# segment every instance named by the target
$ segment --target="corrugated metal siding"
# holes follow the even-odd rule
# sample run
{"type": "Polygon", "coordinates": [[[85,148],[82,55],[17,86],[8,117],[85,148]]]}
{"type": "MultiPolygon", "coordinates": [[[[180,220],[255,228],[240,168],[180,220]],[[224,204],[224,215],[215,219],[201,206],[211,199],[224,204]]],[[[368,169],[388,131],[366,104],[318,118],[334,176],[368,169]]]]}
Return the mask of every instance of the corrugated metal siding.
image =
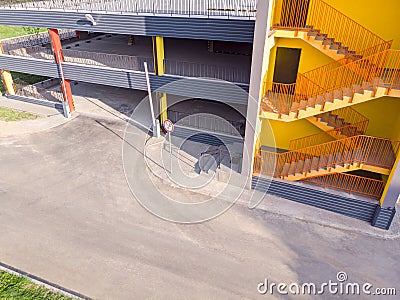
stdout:
{"type": "Polygon", "coordinates": [[[227,41],[246,42],[252,43],[253,39],[255,22],[254,20],[240,20],[172,17],[142,16],[126,14],[109,14],[91,13],[98,25],[92,27],[89,22],[84,17],[85,13],[76,12],[19,10],[0,9],[0,24],[9,25],[64,29],[71,29],[85,31],[103,32],[121,34],[127,34],[151,36],[161,36],[179,38],[184,38],[227,41]]]}
{"type": "Polygon", "coordinates": [[[158,86],[162,81],[163,85],[158,89],[160,91],[175,95],[193,98],[214,100],[226,103],[247,105],[248,101],[248,85],[237,85],[243,89],[243,90],[238,89],[236,85],[233,86],[229,83],[223,81],[192,78],[185,78],[170,75],[166,75],[156,78],[152,78],[152,84],[155,83],[154,86],[158,86]],[[183,84],[176,83],[169,85],[165,84],[179,80],[180,79],[184,79],[183,84]]]}
{"type": "MultiPolygon", "coordinates": [[[[227,103],[247,105],[248,100],[247,95],[244,91],[232,93],[233,88],[229,83],[212,80],[199,79],[195,78],[183,78],[178,76],[168,75],[158,76],[150,75],[151,85],[153,91],[158,90],[158,91],[190,98],[197,98],[213,100],[227,103]],[[169,84],[181,79],[185,79],[184,84],[169,84]]],[[[123,70],[108,68],[81,65],[69,63],[63,63],[65,79],[67,79],[97,84],[126,88],[141,90],[147,90],[145,75],[144,72],[123,70]]],[[[248,89],[247,85],[241,85],[241,87],[248,89]]]]}
{"type": "Polygon", "coordinates": [[[258,190],[265,191],[269,194],[275,195],[289,200],[309,205],[358,219],[371,223],[378,205],[371,203],[323,192],[313,189],[274,180],[272,180],[268,189],[269,180],[254,176],[252,180],[252,188],[258,190]]]}
{"type": "Polygon", "coordinates": [[[96,84],[112,86],[126,88],[142,90],[146,90],[146,83],[145,76],[143,72],[131,71],[108,68],[97,67],[93,66],[81,65],[69,63],[63,63],[64,75],[66,79],[96,84]]]}
{"type": "MultiPolygon", "coordinates": [[[[152,89],[167,93],[190,98],[208,99],[226,103],[247,105],[247,95],[248,85],[238,85],[246,91],[243,91],[226,82],[216,80],[212,80],[193,78],[184,78],[179,76],[169,75],[158,76],[152,75],[150,77],[152,89]],[[183,79],[184,79],[184,84],[170,84],[183,79]]],[[[63,63],[64,75],[66,79],[96,84],[125,88],[141,90],[147,90],[145,74],[142,72],[100,67],[67,63],[63,63]]],[[[0,69],[45,76],[56,78],[60,77],[57,64],[51,61],[28,58],[0,55],[0,69]]]]}
{"type": "Polygon", "coordinates": [[[0,69],[8,70],[25,73],[50,77],[58,78],[59,76],[58,67],[56,63],[51,61],[28,58],[10,56],[6,55],[0,55],[0,69]]]}
{"type": "Polygon", "coordinates": [[[177,137],[190,140],[195,142],[212,145],[216,146],[225,145],[236,143],[243,143],[243,138],[241,137],[232,136],[213,132],[207,132],[198,130],[194,128],[180,126],[176,124],[174,132],[173,131],[172,135],[177,137]]]}

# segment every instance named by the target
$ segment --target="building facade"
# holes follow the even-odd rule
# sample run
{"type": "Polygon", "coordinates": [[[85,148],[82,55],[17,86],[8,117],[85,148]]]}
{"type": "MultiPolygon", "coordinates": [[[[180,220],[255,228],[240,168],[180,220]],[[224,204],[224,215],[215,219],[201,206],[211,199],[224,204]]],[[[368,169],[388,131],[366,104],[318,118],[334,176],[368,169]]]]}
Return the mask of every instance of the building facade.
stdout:
{"type": "MultiPolygon", "coordinates": [[[[196,106],[196,112],[210,113],[214,110],[240,132],[240,139],[218,128],[182,126],[181,132],[209,131],[227,143],[242,142],[250,153],[242,158],[240,172],[251,174],[253,187],[279,196],[366,221],[379,228],[388,229],[392,221],[400,191],[400,168],[398,164],[400,148],[400,70],[400,37],[395,13],[400,6],[395,0],[378,4],[374,1],[314,0],[203,0],[143,1],[135,0],[101,1],[50,1],[6,2],[0,6],[0,23],[6,25],[41,27],[48,31],[34,35],[1,41],[0,66],[7,97],[19,101],[27,101],[60,108],[66,112],[80,109],[74,106],[74,81],[135,90],[147,90],[143,61],[149,62],[151,89],[156,92],[160,121],[170,118],[175,121],[191,114],[190,107],[196,106]],[[21,85],[13,81],[12,71],[49,77],[40,85],[21,85]],[[186,97],[191,105],[171,105],[170,100],[174,96],[186,97]],[[173,83],[185,78],[185,85],[175,89],[173,83]],[[233,93],[232,87],[244,92],[233,93]]],[[[202,138],[204,142],[216,142],[202,138]]]]}

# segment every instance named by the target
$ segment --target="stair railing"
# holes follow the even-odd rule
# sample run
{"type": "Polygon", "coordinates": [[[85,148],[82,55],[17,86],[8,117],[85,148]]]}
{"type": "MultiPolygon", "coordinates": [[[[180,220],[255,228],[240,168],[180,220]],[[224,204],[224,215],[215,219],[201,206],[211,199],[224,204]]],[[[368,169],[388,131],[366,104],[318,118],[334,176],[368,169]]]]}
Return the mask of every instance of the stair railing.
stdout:
{"type": "Polygon", "coordinates": [[[329,38],[334,38],[336,42],[340,42],[342,47],[346,47],[350,50],[357,52],[376,46],[385,42],[383,39],[357,22],[336,9],[322,0],[297,0],[295,1],[283,1],[282,6],[276,8],[276,24],[273,25],[272,29],[301,30],[317,30],[322,34],[327,34],[329,38]]]}
{"type": "Polygon", "coordinates": [[[315,134],[300,138],[291,140],[289,143],[289,150],[296,150],[328,142],[330,141],[342,139],[362,134],[364,134],[368,126],[369,120],[368,120],[357,123],[354,123],[349,125],[340,127],[330,130],[315,134]]]}
{"type": "MultiPolygon", "coordinates": [[[[338,67],[327,72],[322,72],[317,76],[313,76],[313,81],[304,76],[299,76],[299,83],[296,83],[295,93],[296,97],[284,90],[279,93],[279,97],[275,97],[273,102],[279,114],[287,114],[290,110],[289,103],[298,102],[319,96],[323,97],[327,94],[333,94],[337,91],[343,94],[343,90],[347,88],[354,92],[354,85],[362,87],[366,84],[370,84],[374,92],[379,87],[387,87],[389,92],[393,89],[400,89],[400,50],[387,50],[380,53],[372,55],[338,67]],[[311,89],[301,82],[308,82],[313,86],[311,89]],[[280,110],[281,106],[285,109],[280,110]]],[[[272,90],[268,87],[273,87],[277,83],[266,83],[267,87],[264,89],[268,91],[272,90]]],[[[271,94],[266,94],[266,98],[271,98],[271,94]]],[[[323,99],[325,104],[326,99],[323,99]]]]}
{"type": "Polygon", "coordinates": [[[254,172],[264,175],[279,177],[284,177],[298,173],[310,173],[312,170],[317,171],[322,168],[329,169],[334,168],[338,165],[366,164],[380,168],[389,169],[393,168],[395,161],[398,156],[400,149],[400,141],[392,141],[388,139],[360,135],[348,138],[311,146],[293,151],[278,153],[271,151],[261,150],[256,160],[258,164],[254,172]],[[296,170],[288,170],[287,166],[293,163],[299,163],[300,161],[304,162],[302,166],[296,166],[296,170]],[[312,164],[314,157],[317,161],[317,165],[312,164]],[[310,162],[306,166],[306,161],[310,162]],[[286,174],[284,174],[283,170],[286,170],[286,174]]]}
{"type": "Polygon", "coordinates": [[[345,173],[333,173],[315,177],[310,177],[306,179],[302,180],[303,182],[316,185],[321,186],[325,188],[330,188],[346,192],[352,194],[356,194],[367,197],[379,200],[381,198],[385,187],[385,183],[381,180],[378,180],[354,175],[345,173]]]}

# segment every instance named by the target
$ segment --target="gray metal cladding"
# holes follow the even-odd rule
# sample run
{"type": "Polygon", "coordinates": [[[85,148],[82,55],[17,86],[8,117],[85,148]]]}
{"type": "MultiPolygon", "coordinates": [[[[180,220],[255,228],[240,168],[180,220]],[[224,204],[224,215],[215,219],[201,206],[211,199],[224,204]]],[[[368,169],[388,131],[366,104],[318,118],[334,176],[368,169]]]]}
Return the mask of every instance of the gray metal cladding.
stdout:
{"type": "MultiPolygon", "coordinates": [[[[191,98],[207,99],[227,103],[247,105],[248,98],[246,90],[248,90],[248,85],[235,85],[222,81],[209,79],[191,78],[187,78],[171,75],[158,76],[151,74],[150,78],[152,89],[170,94],[191,98]],[[183,79],[182,84],[176,83],[183,79]]],[[[96,84],[132,89],[142,90],[147,91],[145,75],[143,72],[76,64],[72,63],[63,63],[64,75],[66,79],[96,84]]],[[[0,55],[0,69],[9,70],[19,72],[56,78],[60,77],[57,64],[51,61],[29,58],[0,55]]]]}
{"type": "Polygon", "coordinates": [[[130,14],[91,13],[97,23],[94,27],[85,18],[85,12],[44,11],[0,9],[0,24],[22,26],[28,26],[46,28],[71,29],[85,31],[89,31],[150,36],[158,36],[182,38],[243,42],[253,43],[255,20],[222,19],[202,18],[169,17],[149,16],[142,16],[130,14]]]}
{"type": "Polygon", "coordinates": [[[9,70],[18,72],[31,74],[44,76],[58,78],[59,76],[58,67],[56,63],[51,61],[20,57],[11,56],[7,55],[0,55],[0,69],[9,70]]]}
{"type": "MultiPolygon", "coordinates": [[[[153,91],[158,91],[190,98],[196,98],[213,100],[227,103],[247,105],[248,99],[246,91],[239,92],[237,87],[235,93],[232,93],[232,85],[228,83],[220,81],[194,78],[183,78],[178,76],[168,75],[158,76],[150,74],[151,87],[153,91]],[[177,84],[173,82],[184,79],[183,84],[177,84]]],[[[147,89],[145,74],[142,72],[108,68],[82,65],[70,63],[63,63],[64,75],[66,79],[91,83],[146,91],[147,89]]],[[[244,85],[243,88],[249,88],[244,85]]]]}
{"type": "Polygon", "coordinates": [[[63,63],[64,75],[66,79],[96,84],[125,88],[141,90],[147,90],[145,76],[143,72],[131,71],[117,69],[97,67],[93,66],[81,65],[70,63],[63,63]]]}
{"type": "Polygon", "coordinates": [[[202,99],[208,99],[227,103],[247,105],[248,99],[248,85],[242,85],[238,86],[223,81],[195,78],[185,78],[169,75],[164,75],[158,78],[154,78],[152,82],[156,82],[155,86],[159,85],[160,80],[164,82],[160,86],[159,91],[180,96],[202,99]],[[176,82],[173,84],[167,84],[179,79],[183,79],[182,84],[176,82]]]}
{"type": "Polygon", "coordinates": [[[376,209],[378,205],[373,203],[345,197],[300,186],[275,180],[272,180],[270,186],[268,180],[253,175],[252,182],[252,188],[289,200],[320,208],[326,210],[371,223],[374,217],[376,209]]]}

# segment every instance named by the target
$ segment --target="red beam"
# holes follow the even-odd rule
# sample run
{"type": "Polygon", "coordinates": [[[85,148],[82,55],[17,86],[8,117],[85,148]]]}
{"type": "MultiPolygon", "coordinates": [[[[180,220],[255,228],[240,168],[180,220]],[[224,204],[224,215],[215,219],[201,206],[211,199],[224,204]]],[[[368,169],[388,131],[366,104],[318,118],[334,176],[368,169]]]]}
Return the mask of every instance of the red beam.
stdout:
{"type": "MultiPolygon", "coordinates": [[[[57,29],[48,29],[49,34],[56,63],[60,65],[60,70],[63,74],[62,66],[61,63],[64,62],[64,56],[63,56],[61,40],[60,41],[59,33],[57,29]]],[[[60,81],[60,82],[64,98],[64,99],[68,104],[70,110],[72,113],[75,109],[72,94],[70,82],[69,80],[64,79],[63,75],[60,81]]]]}

